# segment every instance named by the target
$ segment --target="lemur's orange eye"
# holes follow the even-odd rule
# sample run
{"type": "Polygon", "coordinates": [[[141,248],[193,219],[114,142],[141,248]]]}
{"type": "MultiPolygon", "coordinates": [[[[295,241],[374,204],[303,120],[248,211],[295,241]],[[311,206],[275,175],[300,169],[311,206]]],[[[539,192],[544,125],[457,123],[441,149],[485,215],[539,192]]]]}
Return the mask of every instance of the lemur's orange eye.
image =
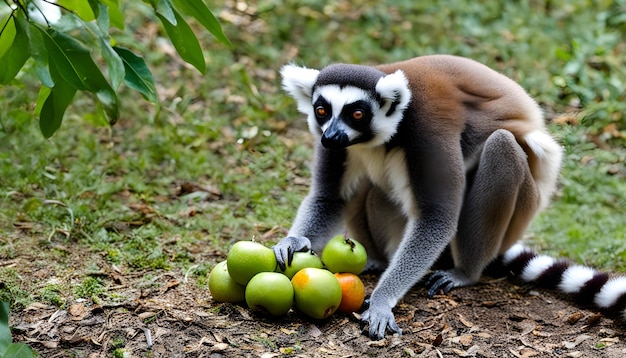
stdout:
{"type": "Polygon", "coordinates": [[[358,121],[359,120],[363,119],[364,115],[364,112],[361,110],[355,110],[352,115],[353,119],[358,121]]]}
{"type": "Polygon", "coordinates": [[[324,117],[328,114],[327,113],[326,109],[322,106],[318,106],[317,108],[316,106],[315,112],[318,117],[324,117]]]}

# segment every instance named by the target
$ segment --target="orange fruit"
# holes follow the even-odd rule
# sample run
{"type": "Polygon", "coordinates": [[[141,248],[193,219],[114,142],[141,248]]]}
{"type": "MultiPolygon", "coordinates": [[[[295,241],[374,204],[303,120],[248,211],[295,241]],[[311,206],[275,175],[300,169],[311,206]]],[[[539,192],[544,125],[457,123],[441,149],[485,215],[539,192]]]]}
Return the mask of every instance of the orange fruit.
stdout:
{"type": "Polygon", "coordinates": [[[358,276],[352,273],[334,273],[340,284],[342,292],[342,298],[337,310],[346,313],[354,312],[359,310],[364,302],[365,292],[364,284],[358,276]]]}

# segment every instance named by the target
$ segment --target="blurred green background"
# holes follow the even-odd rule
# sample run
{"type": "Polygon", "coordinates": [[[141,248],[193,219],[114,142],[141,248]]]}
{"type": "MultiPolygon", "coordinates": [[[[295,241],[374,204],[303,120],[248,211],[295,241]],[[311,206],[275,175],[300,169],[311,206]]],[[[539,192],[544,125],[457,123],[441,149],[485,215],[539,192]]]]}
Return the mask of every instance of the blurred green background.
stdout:
{"type": "Polygon", "coordinates": [[[295,103],[280,90],[279,67],[289,62],[318,68],[334,62],[373,64],[396,61],[420,55],[442,53],[466,56],[484,63],[518,81],[543,107],[552,132],[566,149],[560,185],[552,206],[539,216],[527,234],[529,244],[544,251],[609,270],[626,270],[626,73],[626,1],[551,0],[490,2],[451,0],[434,2],[361,0],[326,3],[310,0],[217,1],[210,4],[233,45],[231,49],[216,41],[199,26],[194,25],[205,51],[208,71],[205,77],[179,59],[157,22],[138,6],[127,4],[127,32],[115,35],[123,45],[143,54],[156,79],[161,103],[155,107],[127,88],[121,88],[122,115],[117,124],[110,128],[90,97],[81,93],[67,112],[61,129],[49,140],[42,138],[33,111],[39,84],[25,73],[0,90],[0,260],[1,298],[19,306],[38,299],[60,305],[73,297],[116,300],[103,289],[104,283],[87,275],[109,264],[127,273],[137,270],[181,270],[204,286],[206,274],[236,240],[255,238],[268,246],[282,238],[302,198],[307,192],[312,143],[303,117],[295,111],[295,103]],[[54,271],[57,282],[24,276],[43,269],[54,271]]]}

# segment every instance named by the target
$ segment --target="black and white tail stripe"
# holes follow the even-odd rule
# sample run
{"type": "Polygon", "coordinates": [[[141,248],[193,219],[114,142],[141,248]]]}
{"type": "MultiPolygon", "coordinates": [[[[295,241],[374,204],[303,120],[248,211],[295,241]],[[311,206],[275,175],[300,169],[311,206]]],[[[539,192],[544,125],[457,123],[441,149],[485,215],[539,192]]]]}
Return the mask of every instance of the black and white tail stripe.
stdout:
{"type": "Polygon", "coordinates": [[[507,269],[515,276],[526,282],[542,287],[556,289],[570,295],[579,304],[588,306],[593,305],[609,315],[626,321],[626,277],[621,276],[611,277],[608,273],[599,271],[589,267],[576,264],[569,261],[538,254],[531,249],[521,244],[516,244],[503,255],[502,262],[507,269]]]}

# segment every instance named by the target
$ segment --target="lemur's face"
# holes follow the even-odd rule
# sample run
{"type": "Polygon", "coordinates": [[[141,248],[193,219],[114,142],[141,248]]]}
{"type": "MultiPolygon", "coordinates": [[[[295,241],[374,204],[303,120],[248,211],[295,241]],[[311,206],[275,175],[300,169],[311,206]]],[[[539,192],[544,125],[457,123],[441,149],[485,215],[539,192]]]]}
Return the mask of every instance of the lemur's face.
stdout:
{"type": "Polygon", "coordinates": [[[390,139],[395,133],[410,99],[410,93],[405,75],[400,71],[388,75],[371,67],[339,64],[326,67],[320,71],[303,68],[292,65],[285,66],[281,72],[283,76],[283,86],[298,101],[298,109],[308,116],[309,131],[320,138],[323,146],[330,149],[343,149],[355,144],[364,144],[370,146],[382,145],[390,139]]]}
{"type": "Polygon", "coordinates": [[[313,115],[309,114],[309,121],[314,120],[313,126],[321,137],[322,146],[331,149],[342,149],[354,144],[368,142],[375,136],[371,126],[374,116],[380,112],[380,105],[367,91],[351,86],[341,87],[337,85],[325,85],[315,89],[312,98],[312,109],[313,115]]]}

